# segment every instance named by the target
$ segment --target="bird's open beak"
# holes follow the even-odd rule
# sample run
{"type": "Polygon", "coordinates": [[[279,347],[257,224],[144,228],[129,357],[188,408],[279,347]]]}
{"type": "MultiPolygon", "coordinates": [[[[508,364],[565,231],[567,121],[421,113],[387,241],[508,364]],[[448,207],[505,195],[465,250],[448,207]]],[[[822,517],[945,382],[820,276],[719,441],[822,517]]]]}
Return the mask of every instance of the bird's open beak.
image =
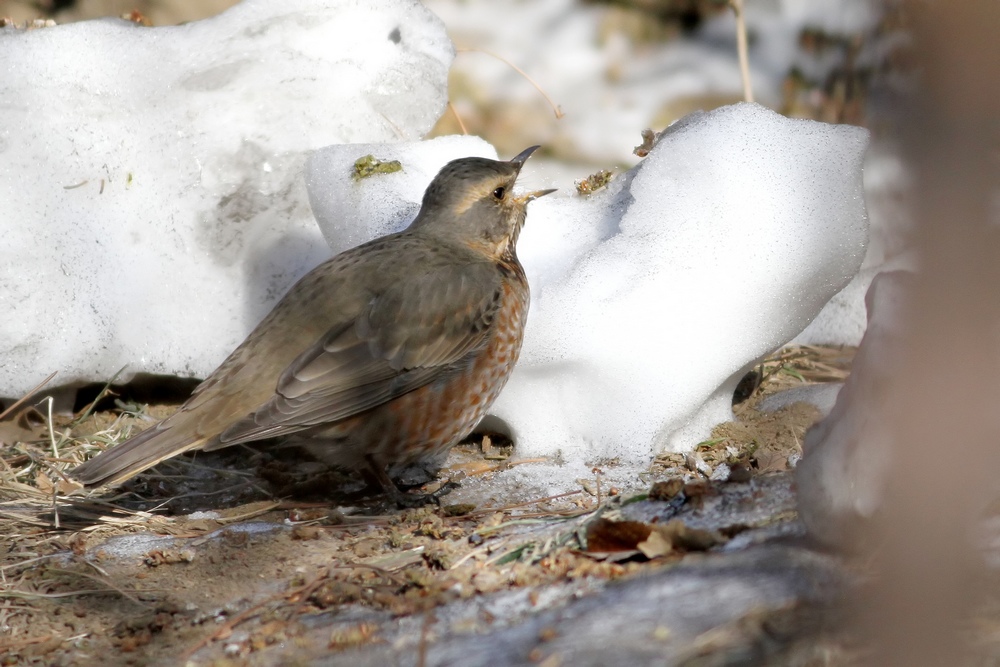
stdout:
{"type": "Polygon", "coordinates": [[[530,155],[541,146],[537,145],[526,149],[510,160],[509,162],[514,165],[520,170],[523,165],[530,155]]]}
{"type": "Polygon", "coordinates": [[[556,189],[548,189],[531,192],[525,194],[518,197],[518,199],[526,203],[556,191],[556,189]]]}
{"type": "MultiPolygon", "coordinates": [[[[541,146],[536,145],[526,149],[510,160],[509,163],[520,169],[531,154],[541,146]]],[[[556,191],[556,189],[547,189],[528,193],[518,196],[517,200],[526,203],[556,191]]]]}

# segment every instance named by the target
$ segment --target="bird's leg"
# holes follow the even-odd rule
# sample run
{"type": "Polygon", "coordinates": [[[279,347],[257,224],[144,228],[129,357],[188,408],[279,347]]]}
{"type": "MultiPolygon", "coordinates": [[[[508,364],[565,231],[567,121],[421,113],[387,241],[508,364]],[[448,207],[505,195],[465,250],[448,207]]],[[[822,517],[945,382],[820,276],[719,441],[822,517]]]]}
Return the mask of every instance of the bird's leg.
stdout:
{"type": "Polygon", "coordinates": [[[385,466],[381,465],[371,454],[365,457],[368,466],[368,470],[387,496],[400,508],[410,508],[421,507],[430,502],[440,506],[440,498],[446,495],[459,486],[456,482],[449,481],[442,485],[437,491],[428,494],[408,493],[401,491],[388,475],[385,466]]]}

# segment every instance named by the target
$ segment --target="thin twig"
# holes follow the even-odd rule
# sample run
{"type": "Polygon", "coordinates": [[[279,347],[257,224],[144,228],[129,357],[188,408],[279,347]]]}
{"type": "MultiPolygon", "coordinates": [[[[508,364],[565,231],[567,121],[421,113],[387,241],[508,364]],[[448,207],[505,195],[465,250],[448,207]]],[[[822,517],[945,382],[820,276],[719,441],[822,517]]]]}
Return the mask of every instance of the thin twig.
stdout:
{"type": "Polygon", "coordinates": [[[482,470],[466,473],[466,477],[472,477],[505,471],[516,466],[525,464],[549,462],[550,459],[546,457],[538,457],[534,458],[521,459],[514,461],[506,461],[499,465],[490,467],[482,470]]]}
{"type": "Polygon", "coordinates": [[[484,49],[472,48],[457,48],[456,52],[460,53],[465,52],[479,52],[493,57],[506,64],[517,72],[536,88],[548,103],[553,110],[556,118],[561,119],[565,115],[559,106],[554,103],[537,82],[521,69],[511,62],[497,54],[484,49]]]}
{"type": "Polygon", "coordinates": [[[582,490],[573,491],[527,501],[497,508],[486,508],[469,513],[455,518],[463,519],[485,514],[490,514],[500,512],[506,512],[515,509],[544,502],[568,497],[581,494],[582,490]]]}
{"type": "Polygon", "coordinates": [[[295,593],[300,597],[298,601],[286,618],[289,622],[293,620],[300,610],[308,600],[311,595],[329,578],[329,572],[328,568],[322,568],[319,573],[310,584],[309,584],[295,593]]]}
{"type": "Polygon", "coordinates": [[[449,567],[446,569],[451,570],[456,569],[468,560],[482,553],[494,549],[495,543],[492,542],[484,545],[470,551],[459,559],[449,567]]]}
{"type": "Polygon", "coordinates": [[[45,560],[57,557],[59,554],[47,554],[45,555],[38,556],[16,563],[0,566],[0,575],[6,576],[5,575],[6,570],[10,569],[12,570],[45,560]]]}
{"type": "Polygon", "coordinates": [[[743,88],[744,100],[747,102],[754,102],[754,100],[750,78],[748,51],[748,45],[747,32],[744,14],[744,5],[743,0],[729,0],[729,5],[733,11],[736,19],[737,27],[737,45],[743,88]]]}
{"type": "Polygon", "coordinates": [[[381,567],[362,563],[355,562],[337,566],[327,566],[331,569],[336,570],[343,570],[364,569],[372,571],[398,585],[402,585],[404,582],[389,571],[381,567]]]}
{"type": "Polygon", "coordinates": [[[280,502],[273,502],[263,507],[238,515],[227,517],[222,517],[215,520],[224,525],[246,520],[272,511],[279,508],[281,504],[280,502]]]}
{"type": "Polygon", "coordinates": [[[105,384],[92,402],[86,406],[82,413],[71,422],[70,426],[73,427],[77,426],[89,417],[97,405],[110,391],[111,386],[126,369],[127,364],[114,374],[110,380],[105,384]]]}
{"type": "Polygon", "coordinates": [[[7,640],[0,643],[0,653],[10,653],[24,648],[31,645],[50,641],[55,636],[50,634],[39,637],[33,637],[16,640],[7,640]]]}
{"type": "Polygon", "coordinates": [[[0,412],[0,422],[2,420],[16,409],[27,401],[44,386],[52,380],[56,375],[58,371],[53,371],[50,375],[43,380],[13,404],[2,412],[0,412]]]}
{"type": "Polygon", "coordinates": [[[462,119],[457,110],[451,101],[449,100],[447,104],[448,108],[452,113],[458,123],[463,135],[469,135],[468,131],[462,119]]]}
{"type": "MultiPolygon", "coordinates": [[[[116,592],[123,597],[140,606],[149,607],[150,605],[142,601],[121,587],[117,586],[105,577],[77,571],[58,568],[46,568],[46,572],[76,576],[84,578],[102,584],[108,588],[102,592],[106,593],[110,590],[116,592]]],[[[144,593],[160,592],[158,589],[146,589],[138,592],[144,593]]]]}
{"type": "Polygon", "coordinates": [[[30,600],[41,599],[58,599],[75,597],[93,595],[108,595],[109,589],[105,588],[103,589],[87,589],[57,593],[44,593],[0,590],[0,599],[6,598],[30,600]]]}

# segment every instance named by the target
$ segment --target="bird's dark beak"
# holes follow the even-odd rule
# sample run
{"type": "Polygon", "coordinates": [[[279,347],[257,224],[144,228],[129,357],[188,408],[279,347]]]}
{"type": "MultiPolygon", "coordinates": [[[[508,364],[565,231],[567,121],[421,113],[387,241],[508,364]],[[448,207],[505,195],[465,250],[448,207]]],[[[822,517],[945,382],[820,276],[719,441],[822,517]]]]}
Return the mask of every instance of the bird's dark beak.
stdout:
{"type": "MultiPolygon", "coordinates": [[[[519,170],[531,154],[541,146],[536,145],[526,149],[510,160],[509,163],[513,165],[519,170]]],[[[537,191],[526,193],[517,197],[518,201],[526,203],[556,191],[556,189],[546,189],[537,191]]]]}
{"type": "Polygon", "coordinates": [[[528,202],[554,192],[557,190],[553,188],[554,189],[548,189],[531,192],[521,196],[519,199],[528,202]]]}
{"type": "Polygon", "coordinates": [[[541,146],[537,145],[526,149],[510,160],[509,163],[517,167],[518,171],[520,169],[531,154],[541,146]]]}

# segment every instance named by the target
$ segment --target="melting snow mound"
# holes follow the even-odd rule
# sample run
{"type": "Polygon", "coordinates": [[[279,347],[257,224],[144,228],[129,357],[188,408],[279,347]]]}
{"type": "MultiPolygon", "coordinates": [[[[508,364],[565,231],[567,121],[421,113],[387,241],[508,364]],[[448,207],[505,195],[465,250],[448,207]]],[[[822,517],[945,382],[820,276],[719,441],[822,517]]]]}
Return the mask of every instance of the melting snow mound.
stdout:
{"type": "Polygon", "coordinates": [[[235,348],[297,277],[329,255],[307,205],[303,171],[308,151],[331,143],[417,139],[429,131],[445,107],[452,46],[440,21],[414,0],[375,0],[363,4],[346,0],[247,0],[216,17],[175,27],[143,28],[122,20],[90,21],[30,31],[0,28],[0,202],[0,397],[20,396],[53,370],[60,371],[54,384],[109,380],[119,369],[204,377],[235,348]]]}
{"type": "MultiPolygon", "coordinates": [[[[864,129],[787,118],[758,105],[740,104],[687,117],[667,130],[647,158],[620,182],[619,188],[593,199],[594,219],[617,219],[615,232],[535,293],[520,364],[493,411],[509,425],[523,456],[553,455],[561,450],[574,458],[644,462],[661,449],[687,450],[708,436],[714,424],[732,419],[731,398],[738,380],[760,359],[796,336],[856,273],[865,255],[868,224],[862,188],[862,162],[869,135],[864,129]]],[[[547,220],[528,215],[531,228],[573,225],[553,210],[547,220]]]]}
{"type": "MultiPolygon", "coordinates": [[[[671,127],[641,164],[614,179],[607,190],[587,198],[567,195],[566,183],[550,183],[563,191],[532,203],[518,249],[534,294],[520,362],[491,413],[506,423],[522,457],[549,456],[572,462],[615,458],[627,463],[646,463],[656,451],[690,449],[718,423],[732,418],[731,397],[738,380],[759,360],[797,335],[857,272],[866,251],[868,224],[862,190],[862,162],[869,135],[864,129],[787,118],[758,105],[740,104],[690,116],[671,127]]],[[[378,147],[341,145],[319,150],[309,162],[310,199],[328,238],[347,233],[336,225],[353,217],[357,242],[405,227],[434,171],[458,154],[484,154],[482,144],[473,138],[450,138],[415,144],[397,144],[375,153],[377,159],[401,161],[402,170],[353,182],[349,165],[378,147]]],[[[535,180],[530,159],[521,182],[535,180]]]]}
{"type": "MultiPolygon", "coordinates": [[[[793,338],[856,273],[864,257],[867,240],[867,217],[863,199],[862,162],[869,134],[862,129],[787,118],[757,105],[740,104],[686,117],[665,132],[649,156],[612,190],[592,202],[597,219],[610,217],[619,221],[613,234],[540,289],[532,308],[520,365],[494,411],[509,424],[523,456],[576,452],[573,458],[646,461],[659,450],[688,450],[708,435],[713,425],[731,419],[731,398],[738,380],[761,358],[793,338]]],[[[555,210],[549,220],[529,219],[532,228],[563,224],[555,210]]]]}

